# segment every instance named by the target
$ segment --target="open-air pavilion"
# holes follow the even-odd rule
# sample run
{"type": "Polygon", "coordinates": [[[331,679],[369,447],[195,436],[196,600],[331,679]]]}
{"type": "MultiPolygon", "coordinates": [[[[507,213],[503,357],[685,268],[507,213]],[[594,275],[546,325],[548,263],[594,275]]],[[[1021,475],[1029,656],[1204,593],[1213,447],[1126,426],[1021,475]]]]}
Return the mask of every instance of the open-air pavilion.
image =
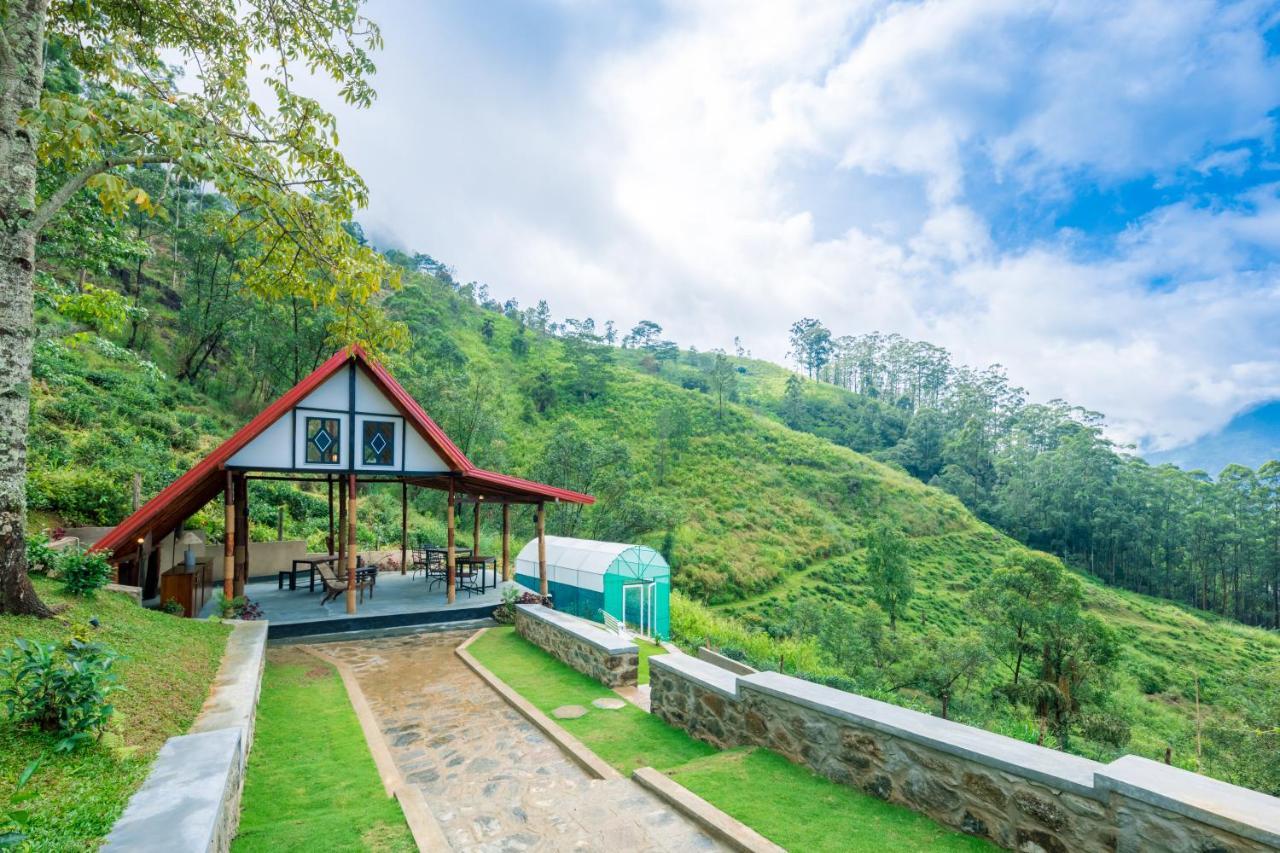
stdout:
{"type": "MultiPolygon", "coordinates": [[[[264,596],[278,603],[277,614],[265,605],[268,620],[288,613],[313,623],[332,610],[316,607],[322,598],[312,594],[318,573],[325,598],[341,598],[348,623],[363,605],[378,614],[420,607],[446,613],[457,605],[459,588],[492,603],[499,582],[512,580],[510,537],[512,505],[533,507],[538,541],[543,543],[538,593],[548,594],[545,552],[546,504],[560,502],[593,503],[588,495],[480,468],[473,464],[394,378],[357,345],[336,353],[193,467],[115,527],[93,547],[108,553],[120,583],[142,586],[146,598],[155,594],[160,582],[160,544],[209,502],[222,495],[225,505],[225,531],[220,586],[226,598],[242,595],[249,576],[248,483],[254,480],[283,480],[321,484],[329,499],[328,554],[320,555],[276,584],[264,585],[264,596]],[[361,484],[400,483],[401,504],[399,577],[366,582],[371,568],[358,565],[356,541],[361,484]],[[446,542],[426,549],[409,541],[408,502],[410,487],[446,491],[446,542]],[[500,506],[502,533],[501,557],[480,555],[480,530],[485,506],[500,506]],[[458,514],[470,510],[471,548],[457,543],[458,514]],[[309,615],[301,602],[311,601],[309,615]]],[[[194,579],[194,583],[218,583],[216,578],[194,579]]],[[[188,615],[200,615],[198,605],[188,615]]]]}

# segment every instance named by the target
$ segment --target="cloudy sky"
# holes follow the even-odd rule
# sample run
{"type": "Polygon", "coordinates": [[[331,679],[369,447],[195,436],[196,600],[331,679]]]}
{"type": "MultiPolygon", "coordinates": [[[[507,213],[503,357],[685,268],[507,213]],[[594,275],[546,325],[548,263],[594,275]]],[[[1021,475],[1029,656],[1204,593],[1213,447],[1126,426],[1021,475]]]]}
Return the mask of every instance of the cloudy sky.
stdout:
{"type": "Polygon", "coordinates": [[[557,317],[658,321],[682,345],[729,347],[736,334],[755,355],[783,360],[791,320],[819,316],[836,334],[889,330],[947,346],[968,364],[999,362],[1038,399],[1061,397],[1107,413],[1116,437],[1152,448],[1172,446],[1217,428],[1248,404],[1280,396],[1280,153],[1276,150],[1280,79],[1280,11],[1263,3],[952,0],[945,2],[644,2],[631,5],[587,0],[372,0],[368,10],[384,29],[376,107],[360,114],[338,109],[344,150],[370,183],[373,204],[359,217],[376,242],[432,254],[504,298],[547,299],[557,317]]]}

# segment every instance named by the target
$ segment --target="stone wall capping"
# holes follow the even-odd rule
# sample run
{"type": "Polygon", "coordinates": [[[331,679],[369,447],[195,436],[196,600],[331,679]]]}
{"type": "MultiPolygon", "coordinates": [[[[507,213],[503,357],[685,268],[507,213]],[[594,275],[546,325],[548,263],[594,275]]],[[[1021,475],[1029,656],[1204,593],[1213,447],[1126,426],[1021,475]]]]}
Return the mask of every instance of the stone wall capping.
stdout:
{"type": "Polygon", "coordinates": [[[737,700],[739,676],[712,663],[695,658],[684,653],[680,652],[651,657],[649,663],[651,669],[656,668],[668,670],[684,677],[731,700],[737,700]]]}
{"type": "Polygon", "coordinates": [[[195,733],[237,727],[243,731],[245,749],[242,758],[246,758],[252,743],[255,715],[265,660],[268,623],[263,621],[232,621],[233,628],[210,694],[189,731],[195,733]]]}
{"type": "Polygon", "coordinates": [[[601,650],[610,655],[638,654],[639,650],[636,644],[628,642],[617,635],[595,626],[583,619],[545,607],[539,604],[518,604],[516,608],[530,617],[574,634],[580,640],[601,650]]]}
{"type": "Polygon", "coordinates": [[[741,688],[754,689],[885,734],[922,744],[930,748],[1096,800],[1105,800],[1106,793],[1095,788],[1094,775],[1104,767],[1097,762],[955,722],[775,672],[762,672],[738,679],[741,688]]]}
{"type": "Polygon", "coordinates": [[[176,853],[202,853],[227,850],[235,829],[242,775],[244,745],[242,728],[232,727],[219,730],[173,737],[163,745],[144,784],[131,799],[127,808],[106,839],[101,849],[115,853],[145,850],[164,850],[176,853]]]}
{"type": "Polygon", "coordinates": [[[199,853],[227,851],[238,826],[240,798],[247,759],[251,746],[264,662],[268,623],[235,621],[208,698],[187,734],[170,738],[160,750],[143,786],[135,792],[101,849],[111,851],[160,850],[199,853]]]}
{"type": "Polygon", "coordinates": [[[696,656],[701,660],[711,663],[721,668],[740,675],[754,674],[758,671],[744,663],[716,652],[704,646],[698,648],[696,656]]]}
{"type": "Polygon", "coordinates": [[[1280,798],[1213,779],[1199,774],[1133,755],[1126,755],[1103,767],[1096,774],[1096,787],[1208,824],[1280,850],[1280,798]]]}

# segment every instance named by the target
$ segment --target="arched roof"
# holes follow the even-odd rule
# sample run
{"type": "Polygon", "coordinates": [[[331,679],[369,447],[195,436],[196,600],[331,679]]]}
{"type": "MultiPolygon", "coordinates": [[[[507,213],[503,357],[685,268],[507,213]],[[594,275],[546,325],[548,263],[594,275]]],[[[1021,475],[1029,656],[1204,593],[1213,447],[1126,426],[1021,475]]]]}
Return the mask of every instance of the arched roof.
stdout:
{"type": "MultiPolygon", "coordinates": [[[[598,575],[619,574],[642,579],[670,576],[670,568],[660,553],[648,546],[555,536],[546,536],[546,548],[548,571],[555,569],[569,570],[598,575]]],[[[516,564],[518,572],[524,569],[524,574],[536,574],[538,570],[538,540],[534,538],[527,543],[518,554],[516,564]]]]}

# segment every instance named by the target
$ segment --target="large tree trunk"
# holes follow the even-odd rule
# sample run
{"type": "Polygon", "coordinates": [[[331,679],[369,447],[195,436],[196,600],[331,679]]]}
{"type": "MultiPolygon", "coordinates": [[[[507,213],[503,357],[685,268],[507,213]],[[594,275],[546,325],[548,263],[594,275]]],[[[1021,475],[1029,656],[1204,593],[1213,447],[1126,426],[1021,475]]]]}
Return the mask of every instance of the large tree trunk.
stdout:
{"type": "Polygon", "coordinates": [[[35,211],[36,143],[28,129],[18,125],[22,112],[37,107],[42,86],[46,0],[18,0],[9,4],[2,26],[0,50],[0,612],[50,616],[52,612],[39,600],[28,579],[25,555],[25,484],[33,335],[33,276],[35,257],[35,232],[29,225],[35,211]]]}

